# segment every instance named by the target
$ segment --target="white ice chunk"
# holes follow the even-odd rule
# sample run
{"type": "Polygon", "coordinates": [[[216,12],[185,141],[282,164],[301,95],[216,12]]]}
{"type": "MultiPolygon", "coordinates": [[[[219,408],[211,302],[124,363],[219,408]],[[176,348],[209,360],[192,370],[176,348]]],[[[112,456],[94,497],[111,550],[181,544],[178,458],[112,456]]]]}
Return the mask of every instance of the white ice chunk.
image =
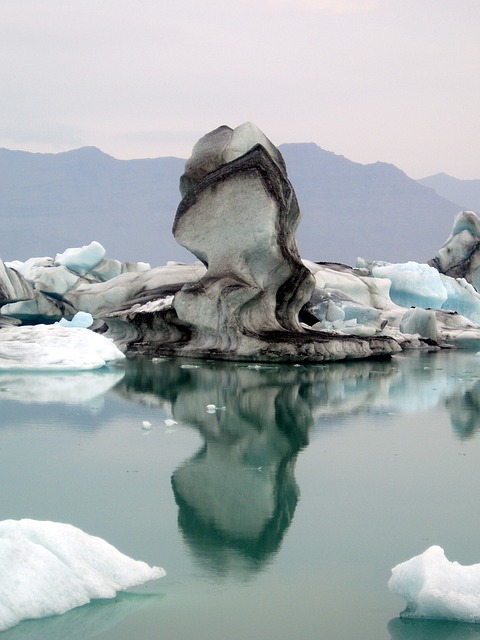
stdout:
{"type": "Polygon", "coordinates": [[[53,293],[61,296],[74,287],[79,282],[79,275],[71,272],[63,265],[54,266],[52,259],[32,259],[23,264],[21,274],[40,291],[47,293],[53,293]],[[51,264],[44,264],[50,260],[51,264]]]}
{"type": "Polygon", "coordinates": [[[173,426],[178,424],[177,421],[176,421],[172,419],[165,419],[164,422],[167,428],[169,428],[173,427],[173,426]]]}
{"type": "Polygon", "coordinates": [[[54,267],[54,260],[50,257],[34,257],[22,262],[18,260],[4,263],[9,267],[13,268],[21,274],[26,279],[31,282],[33,282],[35,278],[35,274],[38,268],[54,267]]]}
{"type": "Polygon", "coordinates": [[[104,248],[100,243],[93,241],[91,244],[78,248],[69,248],[61,254],[57,254],[55,260],[55,265],[62,265],[77,274],[84,275],[98,265],[103,259],[106,252],[104,248]]]}
{"type": "Polygon", "coordinates": [[[14,626],[22,620],[40,618],[64,613],[69,610],[86,604],[94,599],[113,598],[116,593],[164,576],[166,571],[159,567],[153,567],[124,555],[103,539],[89,535],[77,528],[66,524],[25,519],[20,521],[6,520],[0,522],[0,632],[14,626]]]}
{"type": "Polygon", "coordinates": [[[56,325],[37,325],[33,326],[8,326],[0,329],[0,369],[40,369],[82,370],[99,368],[110,362],[126,358],[111,340],[88,329],[79,327],[67,328],[56,325]]]}
{"type": "Polygon", "coordinates": [[[445,557],[444,550],[438,546],[432,546],[422,554],[394,567],[388,585],[392,592],[405,598],[407,605],[406,611],[402,612],[402,617],[442,619],[480,623],[480,564],[464,566],[456,562],[451,562],[445,557]]]}

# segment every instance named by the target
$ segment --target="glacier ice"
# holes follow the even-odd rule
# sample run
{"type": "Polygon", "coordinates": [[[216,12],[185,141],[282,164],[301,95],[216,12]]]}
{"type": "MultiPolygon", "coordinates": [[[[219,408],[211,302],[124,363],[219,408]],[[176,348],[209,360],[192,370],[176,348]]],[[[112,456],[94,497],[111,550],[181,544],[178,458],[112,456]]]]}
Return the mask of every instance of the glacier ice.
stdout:
{"type": "Polygon", "coordinates": [[[414,306],[423,308],[440,309],[447,299],[448,295],[439,272],[434,268],[427,265],[410,261],[402,264],[373,263],[370,270],[373,277],[378,278],[387,278],[390,282],[390,299],[396,304],[403,307],[410,307],[414,306]]]}
{"type": "Polygon", "coordinates": [[[423,553],[394,567],[388,585],[391,592],[401,596],[406,600],[407,606],[401,617],[441,619],[480,623],[480,564],[464,566],[456,562],[450,562],[446,557],[444,551],[440,546],[434,545],[429,548],[423,553]]]}
{"type": "Polygon", "coordinates": [[[14,626],[23,620],[40,618],[60,614],[88,603],[93,599],[113,598],[116,593],[165,576],[165,571],[159,567],[153,567],[124,555],[103,539],[89,535],[72,525],[54,522],[24,519],[0,521],[0,632],[14,626]]]}
{"type": "Polygon", "coordinates": [[[75,315],[71,320],[67,320],[66,318],[62,318],[57,324],[61,326],[68,327],[79,327],[88,328],[92,325],[94,320],[92,315],[90,313],[82,311],[78,311],[75,315]]]}
{"type": "Polygon", "coordinates": [[[301,213],[280,152],[254,124],[248,122],[234,129],[224,125],[203,136],[195,145],[180,181],[181,199],[172,229],[177,241],[195,254],[200,261],[191,265],[172,263],[153,269],[146,263],[129,264],[105,258],[105,249],[98,241],[79,248],[70,248],[52,258],[33,258],[24,262],[0,263],[0,325],[69,322],[77,312],[90,313],[95,330],[102,328],[122,351],[155,357],[159,355],[261,361],[325,361],[388,355],[407,349],[470,348],[480,343],[480,221],[473,212],[461,212],[455,219],[451,236],[429,264],[370,262],[359,258],[354,268],[336,263],[316,263],[300,259],[294,237],[301,213]]]}
{"type": "Polygon", "coordinates": [[[104,259],[106,251],[102,245],[95,240],[88,245],[77,248],[69,248],[62,253],[55,256],[55,265],[62,265],[68,268],[68,270],[80,275],[84,275],[98,265],[104,259]]]}
{"type": "Polygon", "coordinates": [[[0,370],[10,369],[32,370],[58,369],[63,370],[80,370],[100,368],[111,362],[125,358],[124,354],[115,346],[111,339],[85,328],[77,327],[68,328],[57,325],[40,325],[30,326],[19,326],[5,327],[0,330],[0,370]]]}

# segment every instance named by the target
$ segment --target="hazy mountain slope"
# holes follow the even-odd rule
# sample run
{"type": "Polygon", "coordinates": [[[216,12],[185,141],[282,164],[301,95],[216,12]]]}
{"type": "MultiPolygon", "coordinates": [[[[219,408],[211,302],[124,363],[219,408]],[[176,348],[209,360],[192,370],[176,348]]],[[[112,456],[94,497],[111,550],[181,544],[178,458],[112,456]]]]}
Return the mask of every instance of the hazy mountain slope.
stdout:
{"type": "Polygon", "coordinates": [[[394,262],[411,260],[424,261],[432,257],[450,234],[454,215],[460,210],[459,206],[441,197],[431,189],[419,184],[393,165],[379,162],[367,165],[356,163],[312,144],[284,144],[279,147],[286,161],[290,179],[294,185],[303,215],[297,235],[301,256],[318,261],[342,261],[352,265],[358,256],[394,262]]]}
{"type": "MultiPolygon", "coordinates": [[[[147,261],[156,266],[168,260],[193,261],[194,257],[176,243],[170,231],[180,198],[178,185],[185,161],[177,158],[162,158],[139,160],[118,160],[91,146],[60,154],[38,154],[0,149],[0,256],[3,260],[24,259],[35,256],[52,256],[68,247],[79,246],[97,240],[105,246],[108,256],[129,261],[147,261]]],[[[394,166],[382,163],[362,165],[322,149],[314,144],[287,144],[280,146],[303,213],[303,218],[297,236],[302,257],[317,260],[343,261],[352,264],[358,256],[389,261],[426,260],[433,256],[450,233],[454,215],[462,208],[442,198],[432,190],[411,179],[394,166]]]]}
{"type": "Polygon", "coordinates": [[[125,161],[116,159],[95,148],[88,147],[60,154],[38,154],[0,149],[0,256],[3,260],[24,259],[34,256],[52,256],[68,247],[79,246],[97,240],[105,246],[108,256],[130,261],[149,261],[153,265],[162,264],[166,259],[191,260],[191,254],[179,246],[172,237],[171,229],[176,209],[180,200],[178,185],[185,161],[175,158],[163,158],[125,161]]]}
{"type": "Polygon", "coordinates": [[[434,189],[440,195],[461,205],[462,210],[472,210],[480,215],[480,179],[474,180],[463,180],[455,178],[444,173],[439,173],[417,181],[423,185],[434,189]]]}

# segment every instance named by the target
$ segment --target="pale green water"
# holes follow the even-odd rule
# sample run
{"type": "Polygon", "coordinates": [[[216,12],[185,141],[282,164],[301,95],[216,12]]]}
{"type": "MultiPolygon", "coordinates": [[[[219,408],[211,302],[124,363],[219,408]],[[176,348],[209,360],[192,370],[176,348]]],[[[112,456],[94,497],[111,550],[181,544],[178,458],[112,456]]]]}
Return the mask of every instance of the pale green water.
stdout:
{"type": "Polygon", "coordinates": [[[436,544],[443,546],[449,559],[468,564],[480,562],[479,456],[480,440],[480,358],[464,351],[423,356],[413,354],[389,360],[318,366],[250,368],[246,365],[204,362],[197,369],[178,361],[138,362],[112,371],[65,376],[0,374],[0,519],[30,518],[70,523],[103,538],[128,555],[165,568],[168,576],[135,594],[121,595],[116,601],[95,603],[51,619],[23,623],[0,635],[3,640],[157,639],[360,640],[480,639],[480,626],[404,622],[397,619],[405,603],[386,589],[391,567],[436,544]],[[163,420],[173,418],[178,424],[168,429],[163,420]],[[207,413],[209,403],[225,409],[207,413]],[[152,423],[149,431],[141,428],[144,420],[152,423]]]}

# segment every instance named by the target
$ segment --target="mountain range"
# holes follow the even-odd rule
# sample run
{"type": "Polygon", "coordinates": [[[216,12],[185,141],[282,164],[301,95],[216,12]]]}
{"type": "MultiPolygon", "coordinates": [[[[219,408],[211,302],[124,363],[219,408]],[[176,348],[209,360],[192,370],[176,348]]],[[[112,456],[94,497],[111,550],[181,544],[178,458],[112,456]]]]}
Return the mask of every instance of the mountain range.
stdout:
{"type": "MultiPolygon", "coordinates": [[[[196,259],[173,239],[171,228],[180,197],[178,186],[185,160],[172,157],[120,161],[92,146],[55,154],[43,154],[0,149],[0,257],[5,261],[42,256],[53,256],[69,247],[82,246],[96,239],[106,247],[107,256],[126,261],[145,261],[157,266],[169,260],[191,262],[196,259]]],[[[300,256],[316,261],[332,261],[354,264],[358,256],[371,260],[402,262],[410,260],[424,262],[433,256],[449,235],[455,214],[462,209],[480,210],[479,181],[463,181],[441,174],[415,182],[394,165],[381,162],[363,165],[309,143],[279,145],[303,215],[297,234],[300,256]]]]}

